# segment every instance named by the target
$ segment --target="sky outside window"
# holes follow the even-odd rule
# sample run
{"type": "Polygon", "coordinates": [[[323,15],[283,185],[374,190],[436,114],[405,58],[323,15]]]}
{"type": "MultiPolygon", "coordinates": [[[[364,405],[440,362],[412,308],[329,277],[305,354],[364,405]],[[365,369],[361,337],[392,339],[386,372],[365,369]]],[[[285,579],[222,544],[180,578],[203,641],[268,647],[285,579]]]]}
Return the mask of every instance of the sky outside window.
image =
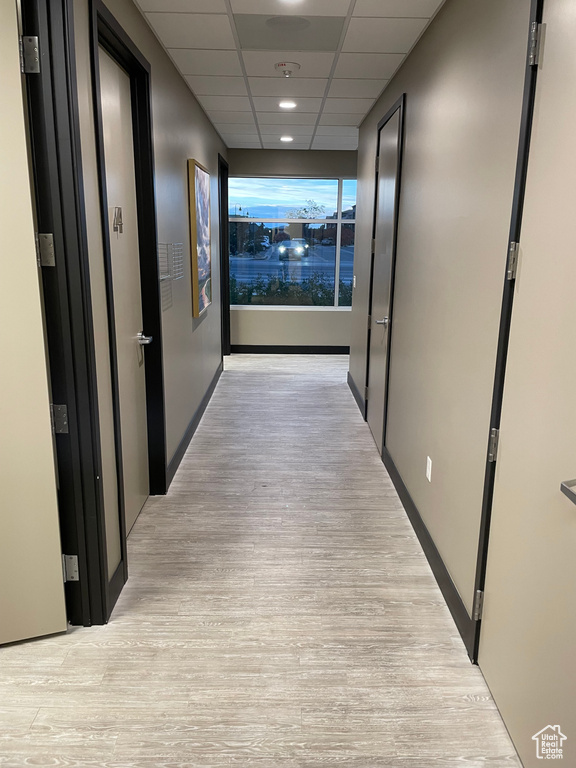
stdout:
{"type": "Polygon", "coordinates": [[[331,218],[336,215],[338,199],[338,181],[327,179],[279,179],[257,178],[229,178],[229,215],[263,219],[270,218],[284,218],[288,215],[294,218],[294,214],[304,209],[310,212],[310,201],[321,207],[311,215],[304,215],[303,218],[331,218]]]}

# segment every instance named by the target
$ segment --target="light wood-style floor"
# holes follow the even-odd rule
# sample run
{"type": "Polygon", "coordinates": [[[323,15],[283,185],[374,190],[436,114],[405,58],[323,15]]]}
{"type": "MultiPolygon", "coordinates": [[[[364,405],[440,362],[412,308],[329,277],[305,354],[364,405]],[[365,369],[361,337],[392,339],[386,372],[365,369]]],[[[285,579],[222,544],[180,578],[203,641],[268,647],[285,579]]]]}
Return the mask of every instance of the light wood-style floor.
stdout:
{"type": "Polygon", "coordinates": [[[346,383],[347,358],[322,356],[236,356],[231,359],[167,497],[150,498],[129,539],[130,579],[107,627],[73,628],[66,635],[0,649],[0,766],[10,768],[30,765],[105,768],[179,768],[239,766],[257,768],[511,768],[520,765],[479,669],[471,665],[427,564],[346,383]]]}

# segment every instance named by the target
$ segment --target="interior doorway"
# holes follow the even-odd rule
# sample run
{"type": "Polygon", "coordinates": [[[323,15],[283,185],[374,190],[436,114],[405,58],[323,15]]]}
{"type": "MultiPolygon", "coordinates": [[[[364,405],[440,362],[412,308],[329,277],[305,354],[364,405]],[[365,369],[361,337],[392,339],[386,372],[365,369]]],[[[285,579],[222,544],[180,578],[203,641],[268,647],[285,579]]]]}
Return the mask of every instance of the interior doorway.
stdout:
{"type": "Polygon", "coordinates": [[[376,194],[374,214],[371,292],[368,339],[367,398],[367,420],[378,449],[382,455],[385,437],[386,409],[392,323],[394,277],[402,148],[404,109],[404,96],[391,109],[378,125],[378,136],[376,194]]]}
{"type": "Polygon", "coordinates": [[[110,611],[127,578],[126,538],[149,495],[166,491],[166,459],[162,359],[162,344],[153,176],[152,140],[149,95],[150,66],[101,2],[93,5],[92,71],[101,215],[105,292],[93,295],[94,312],[106,319],[109,362],[97,361],[111,380],[110,413],[101,408],[100,428],[112,435],[115,457],[115,478],[103,476],[103,492],[105,499],[107,573],[110,611]],[[113,482],[116,488],[116,505],[112,490],[113,482]]]}
{"type": "Polygon", "coordinates": [[[127,533],[131,530],[149,494],[149,484],[146,417],[145,347],[154,341],[153,336],[144,336],[139,262],[140,258],[137,225],[138,216],[136,195],[130,78],[114,59],[99,46],[98,55],[102,134],[105,164],[105,189],[108,222],[107,233],[109,281],[108,291],[109,315],[113,321],[119,422],[118,426],[121,455],[123,502],[127,533]]]}

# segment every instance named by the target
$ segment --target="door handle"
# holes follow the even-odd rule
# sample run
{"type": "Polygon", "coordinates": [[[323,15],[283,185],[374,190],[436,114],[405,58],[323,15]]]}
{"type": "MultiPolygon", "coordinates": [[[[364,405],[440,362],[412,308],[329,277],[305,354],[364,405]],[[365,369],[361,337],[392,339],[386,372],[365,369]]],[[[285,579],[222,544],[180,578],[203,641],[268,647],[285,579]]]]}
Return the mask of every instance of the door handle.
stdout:
{"type": "Polygon", "coordinates": [[[137,339],[138,343],[142,346],[150,344],[153,340],[153,336],[145,336],[141,330],[137,335],[137,339]]]}
{"type": "Polygon", "coordinates": [[[115,207],[114,210],[113,227],[113,231],[122,234],[123,232],[122,207],[115,207]]]}
{"type": "Polygon", "coordinates": [[[375,323],[379,325],[388,326],[389,322],[389,317],[386,317],[381,320],[375,320],[375,323]]]}

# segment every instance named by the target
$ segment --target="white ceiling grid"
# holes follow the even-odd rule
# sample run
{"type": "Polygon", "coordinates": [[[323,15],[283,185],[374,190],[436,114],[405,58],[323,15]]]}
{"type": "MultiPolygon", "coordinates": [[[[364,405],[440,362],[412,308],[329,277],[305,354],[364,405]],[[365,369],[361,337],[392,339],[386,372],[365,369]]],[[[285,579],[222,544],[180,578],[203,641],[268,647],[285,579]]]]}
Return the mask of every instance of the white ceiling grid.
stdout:
{"type": "Polygon", "coordinates": [[[358,144],[358,126],[445,0],[137,0],[140,9],[228,147],[338,150],[355,150],[358,144]],[[301,68],[288,79],[275,70],[275,64],[282,61],[297,62],[301,68]],[[293,99],[297,107],[287,112],[279,107],[281,99],[293,99]],[[281,143],[280,137],[287,134],[293,137],[292,143],[281,143]]]}

